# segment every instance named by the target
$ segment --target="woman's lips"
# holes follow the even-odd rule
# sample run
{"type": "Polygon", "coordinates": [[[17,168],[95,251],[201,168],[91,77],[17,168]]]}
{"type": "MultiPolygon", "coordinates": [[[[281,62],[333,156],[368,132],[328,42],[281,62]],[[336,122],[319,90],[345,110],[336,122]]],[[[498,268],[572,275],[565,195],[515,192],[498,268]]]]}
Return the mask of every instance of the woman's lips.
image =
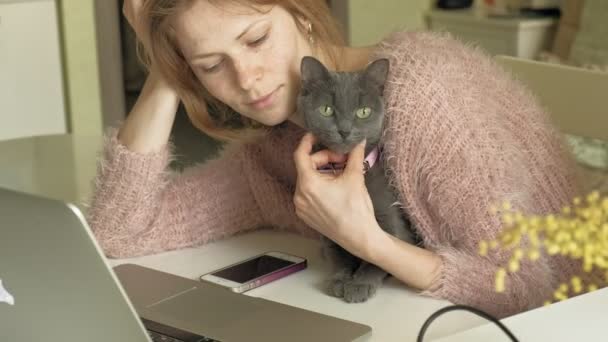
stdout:
{"type": "Polygon", "coordinates": [[[274,103],[275,95],[278,89],[278,88],[261,98],[249,103],[249,105],[258,110],[265,109],[269,107],[274,103]]]}

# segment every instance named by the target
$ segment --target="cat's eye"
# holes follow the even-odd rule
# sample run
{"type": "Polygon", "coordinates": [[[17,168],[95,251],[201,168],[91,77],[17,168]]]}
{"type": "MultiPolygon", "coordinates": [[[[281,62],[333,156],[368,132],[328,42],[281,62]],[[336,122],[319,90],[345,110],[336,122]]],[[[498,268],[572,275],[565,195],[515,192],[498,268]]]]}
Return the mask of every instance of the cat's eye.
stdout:
{"type": "Polygon", "coordinates": [[[361,119],[365,119],[369,117],[371,114],[371,109],[368,107],[364,107],[357,109],[356,114],[357,117],[361,119]]]}
{"type": "Polygon", "coordinates": [[[333,115],[334,113],[334,109],[330,106],[324,105],[326,106],[323,106],[319,107],[319,111],[322,116],[328,117],[333,115]]]}

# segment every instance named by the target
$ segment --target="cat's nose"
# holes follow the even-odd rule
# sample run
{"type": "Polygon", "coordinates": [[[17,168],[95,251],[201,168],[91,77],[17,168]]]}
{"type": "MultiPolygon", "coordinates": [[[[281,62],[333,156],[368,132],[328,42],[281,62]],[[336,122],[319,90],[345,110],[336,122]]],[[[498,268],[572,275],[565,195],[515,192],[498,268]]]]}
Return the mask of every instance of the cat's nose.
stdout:
{"type": "Polygon", "coordinates": [[[350,133],[350,131],[340,130],[338,131],[342,138],[345,139],[350,133]]]}

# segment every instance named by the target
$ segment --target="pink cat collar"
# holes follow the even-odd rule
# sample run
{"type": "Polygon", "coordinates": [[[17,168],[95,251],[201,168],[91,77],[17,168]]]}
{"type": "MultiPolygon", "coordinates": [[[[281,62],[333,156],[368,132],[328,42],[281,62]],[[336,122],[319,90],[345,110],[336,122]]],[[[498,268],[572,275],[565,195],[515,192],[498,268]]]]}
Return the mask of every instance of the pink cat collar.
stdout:
{"type": "MultiPolygon", "coordinates": [[[[364,160],[363,164],[364,170],[364,174],[375,165],[378,160],[380,156],[380,151],[377,146],[371,150],[364,160]]],[[[335,174],[338,172],[342,172],[346,164],[344,163],[331,163],[324,165],[317,170],[321,173],[331,173],[335,174]]]]}
{"type": "Polygon", "coordinates": [[[364,173],[365,173],[375,165],[379,158],[380,152],[377,146],[376,146],[364,159],[364,173]]]}

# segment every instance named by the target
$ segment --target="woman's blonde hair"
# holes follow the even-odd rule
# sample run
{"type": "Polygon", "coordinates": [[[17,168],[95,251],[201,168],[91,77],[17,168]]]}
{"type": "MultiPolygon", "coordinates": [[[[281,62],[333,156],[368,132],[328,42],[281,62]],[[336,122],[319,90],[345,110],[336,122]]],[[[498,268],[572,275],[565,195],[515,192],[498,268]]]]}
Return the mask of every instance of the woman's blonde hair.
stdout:
{"type": "MultiPolygon", "coordinates": [[[[147,67],[153,64],[162,77],[176,90],[192,123],[199,129],[211,137],[222,140],[242,141],[254,139],[268,132],[269,128],[239,114],[221,102],[214,99],[202,85],[184,58],[173,36],[170,25],[172,15],[176,13],[180,7],[193,0],[148,0],[144,2],[142,23],[147,26],[149,34],[149,51],[143,51],[143,44],[138,44],[138,51],[147,67]]],[[[334,46],[344,46],[342,34],[328,7],[326,0],[206,0],[224,5],[229,1],[253,7],[257,5],[279,5],[292,15],[299,30],[314,42],[315,47],[329,56],[330,62],[337,67],[340,56],[334,46]],[[304,21],[311,25],[303,25],[304,21]]]]}

